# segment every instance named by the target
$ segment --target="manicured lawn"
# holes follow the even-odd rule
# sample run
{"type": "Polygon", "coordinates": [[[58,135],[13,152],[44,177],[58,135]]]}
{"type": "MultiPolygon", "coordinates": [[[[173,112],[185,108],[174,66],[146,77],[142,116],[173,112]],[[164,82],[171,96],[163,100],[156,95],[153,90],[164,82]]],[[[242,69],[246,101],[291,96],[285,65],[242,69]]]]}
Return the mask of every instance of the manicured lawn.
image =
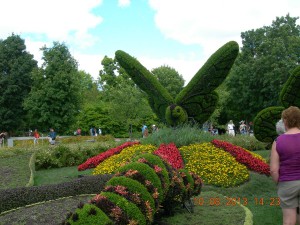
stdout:
{"type": "Polygon", "coordinates": [[[35,186],[39,186],[49,184],[54,184],[61,183],[76,179],[79,176],[88,174],[89,175],[90,175],[92,171],[90,170],[80,171],[80,173],[77,169],[77,165],[73,167],[53,168],[52,169],[36,171],[35,175],[34,184],[35,186]]]}
{"type": "Polygon", "coordinates": [[[23,154],[15,155],[7,157],[3,157],[5,158],[0,157],[0,174],[1,180],[0,185],[0,189],[4,189],[17,187],[21,187],[25,186],[29,182],[30,176],[29,162],[31,155],[31,153],[24,154],[23,152],[23,154]]]}

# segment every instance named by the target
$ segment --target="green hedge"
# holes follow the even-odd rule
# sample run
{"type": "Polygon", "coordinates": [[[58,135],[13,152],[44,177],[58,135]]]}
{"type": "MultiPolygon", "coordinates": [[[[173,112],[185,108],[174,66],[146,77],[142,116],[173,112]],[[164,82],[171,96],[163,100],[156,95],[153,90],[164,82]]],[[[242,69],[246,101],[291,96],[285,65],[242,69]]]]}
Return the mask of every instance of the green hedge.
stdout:
{"type": "Polygon", "coordinates": [[[100,193],[104,187],[106,182],[113,176],[110,175],[99,175],[95,176],[88,176],[77,179],[73,181],[68,182],[59,184],[48,185],[36,187],[37,186],[30,187],[26,187],[16,188],[10,189],[0,190],[0,213],[13,209],[31,204],[50,200],[54,200],[63,197],[74,196],[82,194],[91,194],[100,193]]]}
{"type": "Polygon", "coordinates": [[[36,170],[53,168],[57,168],[75,166],[79,165],[87,160],[87,159],[118,145],[122,143],[110,142],[112,143],[101,143],[87,144],[69,145],[71,144],[66,145],[62,144],[55,146],[44,147],[36,149],[36,157],[35,164],[36,170]]]}

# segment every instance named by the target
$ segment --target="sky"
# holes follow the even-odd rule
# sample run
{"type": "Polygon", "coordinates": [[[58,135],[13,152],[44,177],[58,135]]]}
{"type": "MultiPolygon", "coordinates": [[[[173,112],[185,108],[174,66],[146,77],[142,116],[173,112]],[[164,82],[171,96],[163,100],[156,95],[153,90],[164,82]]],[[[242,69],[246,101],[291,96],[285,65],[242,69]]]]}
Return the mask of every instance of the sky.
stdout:
{"type": "MultiPolygon", "coordinates": [[[[0,0],[1,5],[0,18],[0,39],[4,40],[13,33],[21,36],[25,41],[27,49],[41,65],[42,61],[42,53],[40,49],[44,46],[51,48],[55,42],[65,43],[72,55],[79,62],[79,69],[91,74],[94,79],[98,79],[102,59],[106,56],[113,58],[116,50],[122,50],[135,57],[149,70],[165,65],[173,68],[182,76],[187,84],[206,61],[216,50],[229,41],[236,41],[242,47],[241,32],[268,26],[278,17],[286,16],[289,12],[291,17],[300,17],[300,0],[212,0],[208,1],[194,0],[0,0]]],[[[296,23],[300,25],[300,20],[296,23]]]]}

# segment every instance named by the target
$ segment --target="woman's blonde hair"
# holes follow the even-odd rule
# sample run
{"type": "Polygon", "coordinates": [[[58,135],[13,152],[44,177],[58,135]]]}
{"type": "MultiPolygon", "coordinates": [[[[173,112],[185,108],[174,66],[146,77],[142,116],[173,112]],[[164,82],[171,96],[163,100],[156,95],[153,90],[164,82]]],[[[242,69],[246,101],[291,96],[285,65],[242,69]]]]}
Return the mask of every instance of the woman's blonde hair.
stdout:
{"type": "Polygon", "coordinates": [[[289,108],[285,109],[282,113],[282,118],[286,127],[288,128],[292,128],[295,127],[300,128],[300,109],[298,107],[294,106],[290,106],[289,108]]]}

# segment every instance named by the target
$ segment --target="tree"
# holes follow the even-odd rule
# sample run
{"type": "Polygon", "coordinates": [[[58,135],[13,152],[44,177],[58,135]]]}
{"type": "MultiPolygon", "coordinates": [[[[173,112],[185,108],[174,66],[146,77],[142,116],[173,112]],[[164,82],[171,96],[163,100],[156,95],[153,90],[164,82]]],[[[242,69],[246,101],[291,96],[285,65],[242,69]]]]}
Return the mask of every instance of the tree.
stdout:
{"type": "Polygon", "coordinates": [[[22,105],[31,88],[31,73],[33,69],[37,67],[37,62],[33,59],[33,55],[29,54],[26,50],[26,48],[24,40],[20,38],[20,36],[13,34],[4,40],[0,40],[0,112],[0,128],[11,133],[15,132],[19,129],[24,129],[24,121],[26,113],[24,111],[22,105]]]}
{"type": "Polygon", "coordinates": [[[151,71],[154,75],[159,81],[167,90],[174,99],[175,99],[178,93],[183,89],[184,83],[185,82],[182,75],[179,74],[175,69],[170,67],[166,65],[165,65],[157,68],[155,68],[151,71]]]}
{"type": "Polygon", "coordinates": [[[279,93],[289,76],[289,72],[297,66],[300,62],[300,53],[299,49],[300,43],[300,26],[296,24],[298,17],[294,18],[287,15],[284,17],[278,17],[272,22],[271,26],[266,26],[253,30],[242,32],[241,34],[243,46],[229,77],[226,84],[230,93],[224,112],[227,114],[227,119],[231,119],[240,120],[245,119],[249,121],[253,119],[259,111],[270,106],[275,106],[279,105],[279,93]]]}
{"type": "Polygon", "coordinates": [[[24,105],[29,112],[32,124],[48,129],[52,127],[59,132],[62,133],[67,131],[69,126],[74,122],[75,115],[78,114],[80,99],[79,91],[80,89],[80,75],[77,68],[77,62],[71,55],[66,45],[55,42],[54,43],[52,48],[43,47],[41,50],[43,51],[43,58],[44,62],[41,68],[37,69],[33,74],[33,87],[24,105]]]}

